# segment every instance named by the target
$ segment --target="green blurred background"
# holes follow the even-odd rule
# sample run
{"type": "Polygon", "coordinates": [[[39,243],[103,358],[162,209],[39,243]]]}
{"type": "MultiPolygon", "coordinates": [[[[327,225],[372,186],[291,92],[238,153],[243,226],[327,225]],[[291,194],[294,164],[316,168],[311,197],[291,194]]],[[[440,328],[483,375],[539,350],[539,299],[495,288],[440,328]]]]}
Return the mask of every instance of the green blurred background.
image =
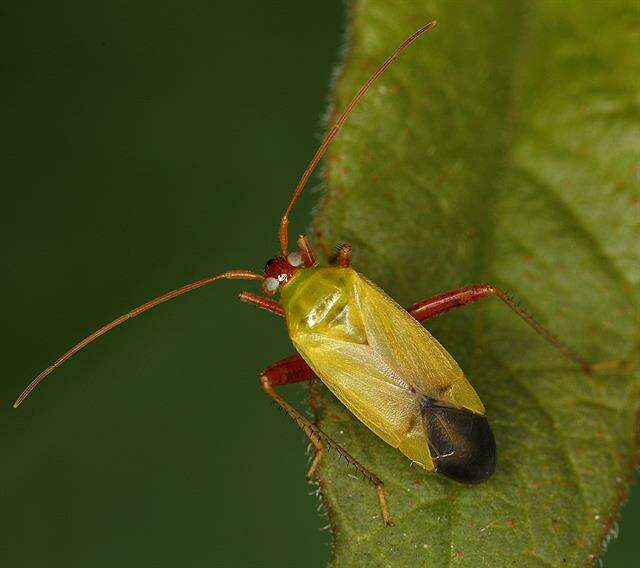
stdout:
{"type": "MultiPolygon", "coordinates": [[[[260,268],[276,251],[276,223],[292,188],[318,142],[332,72],[339,61],[347,14],[342,2],[215,3],[28,2],[0,7],[2,63],[2,282],[5,304],[0,416],[3,462],[0,483],[0,563],[7,566],[324,566],[330,555],[330,535],[311,486],[304,481],[306,441],[258,388],[257,370],[292,351],[281,320],[234,300],[242,283],[220,283],[166,305],[103,338],[50,378],[18,412],[10,410],[10,402],[29,379],[72,343],[122,312],[176,286],[231,267],[260,268]]],[[[605,566],[629,566],[638,547],[634,539],[640,525],[640,492],[637,487],[622,517],[620,537],[609,546],[605,566]]],[[[309,226],[314,195],[304,199],[293,220],[293,233],[309,226]]],[[[291,399],[304,405],[305,386],[290,386],[291,399]]]]}

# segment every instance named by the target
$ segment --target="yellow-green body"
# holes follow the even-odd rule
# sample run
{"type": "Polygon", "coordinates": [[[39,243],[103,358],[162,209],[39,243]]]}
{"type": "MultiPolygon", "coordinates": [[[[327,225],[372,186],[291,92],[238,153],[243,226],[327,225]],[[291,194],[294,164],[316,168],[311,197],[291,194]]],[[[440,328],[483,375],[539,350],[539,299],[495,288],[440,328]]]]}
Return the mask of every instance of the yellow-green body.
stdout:
{"type": "Polygon", "coordinates": [[[284,308],[289,334],[295,347],[316,374],[350,411],[385,442],[398,449],[414,462],[428,470],[435,470],[422,421],[420,405],[425,396],[484,415],[484,406],[456,362],[432,335],[389,296],[353,269],[338,267],[301,269],[282,291],[281,302],[284,308]]]}

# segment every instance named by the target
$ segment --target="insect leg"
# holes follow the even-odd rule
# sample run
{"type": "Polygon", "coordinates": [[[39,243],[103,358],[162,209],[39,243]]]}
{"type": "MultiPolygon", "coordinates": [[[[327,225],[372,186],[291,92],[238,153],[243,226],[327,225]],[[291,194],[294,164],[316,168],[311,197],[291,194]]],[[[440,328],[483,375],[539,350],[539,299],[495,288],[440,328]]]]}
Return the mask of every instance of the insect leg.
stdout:
{"type": "Polygon", "coordinates": [[[239,299],[244,302],[249,303],[266,310],[281,316],[284,316],[284,310],[278,302],[249,292],[244,291],[239,294],[239,299]]]}
{"type": "Polygon", "coordinates": [[[340,248],[338,255],[338,265],[341,267],[349,267],[350,263],[352,251],[352,245],[348,244],[343,244],[340,248]]]}
{"type": "Polygon", "coordinates": [[[307,475],[308,478],[312,477],[315,473],[322,457],[325,445],[334,449],[361,473],[363,477],[375,485],[381,510],[383,520],[386,525],[391,524],[382,481],[374,474],[367,469],[344,449],[278,394],[274,387],[278,385],[290,384],[312,379],[315,375],[299,356],[295,355],[273,364],[262,371],[260,375],[260,383],[263,389],[292,419],[305,434],[316,449],[316,454],[307,475]]]}
{"type": "Polygon", "coordinates": [[[287,385],[314,379],[316,375],[300,355],[296,354],[271,364],[261,371],[260,375],[267,377],[272,386],[287,385]]]}
{"type": "Polygon", "coordinates": [[[578,365],[589,375],[595,366],[561,342],[554,334],[524,310],[506,293],[500,289],[490,284],[481,284],[462,288],[442,293],[417,303],[406,309],[417,321],[424,321],[437,316],[454,308],[466,305],[491,296],[496,296],[501,300],[541,336],[570,360],[578,365]]]}

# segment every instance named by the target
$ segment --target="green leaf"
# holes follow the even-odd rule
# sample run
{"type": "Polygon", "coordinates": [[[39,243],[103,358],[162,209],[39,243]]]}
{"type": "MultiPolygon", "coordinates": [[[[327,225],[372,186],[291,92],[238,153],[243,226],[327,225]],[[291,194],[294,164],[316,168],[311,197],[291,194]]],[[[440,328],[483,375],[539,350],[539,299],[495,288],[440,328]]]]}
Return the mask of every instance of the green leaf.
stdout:
{"type": "Polygon", "coordinates": [[[614,525],[634,471],[638,425],[637,337],[640,266],[638,255],[638,105],[637,9],[632,2],[482,2],[462,1],[394,2],[370,0],[353,3],[349,44],[334,93],[335,110],[343,108],[357,88],[405,36],[432,18],[440,25],[414,44],[370,91],[330,150],[325,173],[326,191],[315,221],[315,241],[327,255],[341,241],[354,244],[354,266],[406,305],[442,291],[488,281],[513,292],[540,321],[592,361],[625,359],[626,367],[602,371],[589,378],[555,351],[497,300],[489,299],[426,324],[459,362],[483,400],[498,443],[499,459],[496,476],[480,486],[463,486],[418,469],[366,429],[322,386],[314,387],[312,400],[320,426],[385,482],[394,528],[382,527],[374,490],[334,455],[327,457],[320,470],[321,490],[334,535],[334,566],[581,566],[595,563],[614,525]]]}

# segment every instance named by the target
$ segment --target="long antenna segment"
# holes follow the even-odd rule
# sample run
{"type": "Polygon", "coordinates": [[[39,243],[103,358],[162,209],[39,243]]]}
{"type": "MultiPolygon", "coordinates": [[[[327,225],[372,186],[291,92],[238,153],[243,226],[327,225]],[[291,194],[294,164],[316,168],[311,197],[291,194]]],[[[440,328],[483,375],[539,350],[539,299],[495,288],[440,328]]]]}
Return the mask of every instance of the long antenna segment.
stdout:
{"type": "MultiPolygon", "coordinates": [[[[361,87],[326,136],[305,170],[294,191],[287,207],[280,221],[279,232],[279,241],[281,250],[284,256],[288,253],[288,226],[289,216],[319,162],[336,136],[363,96],[373,84],[399,56],[405,49],[424,33],[435,27],[437,21],[432,21],[419,29],[402,42],[396,49],[361,87]]],[[[164,302],[221,279],[237,279],[260,280],[264,278],[261,274],[244,270],[233,270],[213,276],[207,277],[167,293],[133,309],[100,328],[71,348],[33,379],[14,402],[13,407],[17,408],[38,385],[50,374],[65,362],[89,344],[112,329],[164,302]]]]}
{"type": "Polygon", "coordinates": [[[71,348],[34,378],[22,392],[13,404],[14,409],[18,407],[37,386],[50,374],[65,362],[89,344],[112,329],[141,314],[165,302],[201,287],[222,279],[262,280],[264,277],[260,274],[245,270],[232,270],[213,276],[207,277],[178,288],[147,302],[120,316],[111,322],[101,327],[71,348]]]}
{"type": "Polygon", "coordinates": [[[289,216],[305,187],[314,170],[343,125],[351,114],[363,96],[371,86],[399,56],[404,50],[423,34],[436,26],[437,21],[432,21],[419,29],[402,42],[396,49],[361,87],[326,136],[314,155],[299,181],[293,193],[289,203],[280,221],[278,236],[281,250],[285,257],[288,253],[288,228],[289,216]]]}

